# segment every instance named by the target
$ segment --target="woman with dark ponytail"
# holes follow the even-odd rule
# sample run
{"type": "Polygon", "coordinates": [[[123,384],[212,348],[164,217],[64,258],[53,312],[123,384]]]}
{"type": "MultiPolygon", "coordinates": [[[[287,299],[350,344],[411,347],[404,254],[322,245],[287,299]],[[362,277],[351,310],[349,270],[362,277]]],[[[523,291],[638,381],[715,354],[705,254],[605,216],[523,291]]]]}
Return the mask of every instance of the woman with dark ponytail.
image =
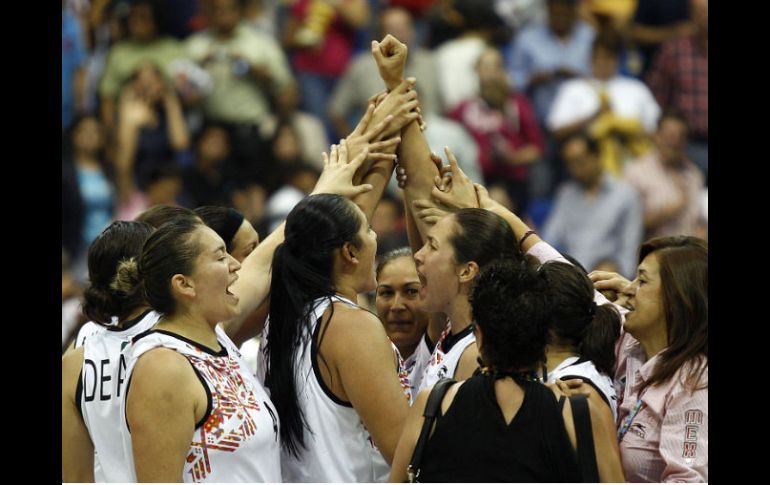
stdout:
{"type": "Polygon", "coordinates": [[[91,321],[88,325],[91,331],[79,333],[78,347],[67,351],[62,360],[62,479],[67,482],[121,482],[129,478],[121,473],[123,458],[118,421],[120,402],[120,386],[124,377],[125,363],[120,356],[121,349],[130,338],[152,327],[160,316],[147,304],[136,280],[123,281],[117,272],[120,265],[134,264],[153,228],[144,222],[116,221],[106,228],[89,247],[88,260],[90,285],[84,293],[83,311],[91,321]]]}
{"type": "Polygon", "coordinates": [[[266,352],[267,371],[265,381],[281,420],[281,437],[284,480],[292,482],[375,482],[386,478],[408,405],[397,374],[397,362],[388,338],[378,318],[355,303],[358,294],[376,288],[375,272],[376,238],[363,211],[350,201],[338,196],[322,194],[308,197],[293,208],[286,221],[284,243],[277,248],[274,258],[266,352]]]}
{"type": "Polygon", "coordinates": [[[546,290],[551,308],[549,329],[550,337],[546,350],[546,362],[542,376],[545,382],[555,383],[557,379],[565,380],[578,378],[598,391],[590,395],[588,399],[595,399],[597,405],[603,402],[611,409],[613,418],[617,418],[617,396],[612,381],[615,365],[615,345],[620,333],[620,314],[610,302],[598,306],[594,301],[593,284],[584,272],[576,266],[552,260],[542,265],[539,271],[548,283],[546,290]]]}
{"type": "MultiPolygon", "coordinates": [[[[547,294],[548,282],[546,275],[522,261],[509,258],[493,262],[481,273],[471,295],[472,314],[481,371],[463,382],[449,384],[442,399],[431,434],[423,449],[422,459],[416,471],[420,482],[585,482],[576,456],[576,434],[571,401],[565,401],[562,408],[557,400],[561,395],[542,384],[537,374],[543,361],[549,333],[551,302],[547,294]]],[[[597,405],[589,401],[588,405],[599,480],[603,482],[623,482],[624,478],[614,437],[612,417],[603,404],[597,405]]],[[[420,393],[412,407],[397,449],[390,478],[393,483],[405,481],[409,464],[421,431],[431,386],[420,393]]]]}

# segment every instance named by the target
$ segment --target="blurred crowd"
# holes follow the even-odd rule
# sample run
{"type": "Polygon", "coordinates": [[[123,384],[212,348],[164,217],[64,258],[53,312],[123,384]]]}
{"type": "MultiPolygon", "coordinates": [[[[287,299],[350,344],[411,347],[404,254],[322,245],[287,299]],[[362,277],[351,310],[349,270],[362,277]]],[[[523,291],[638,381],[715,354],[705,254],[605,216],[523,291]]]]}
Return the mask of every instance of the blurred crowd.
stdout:
{"type": "MultiPolygon", "coordinates": [[[[633,277],[639,245],[649,237],[684,234],[707,238],[708,120],[708,0],[62,0],[62,345],[79,323],[78,301],[86,278],[85,254],[91,241],[114,219],[129,220],[152,205],[167,204],[193,208],[209,204],[237,208],[263,236],[280,224],[295,205],[311,191],[322,169],[321,153],[349,133],[366,108],[369,97],[384,88],[369,50],[370,41],[391,34],[410,47],[405,75],[417,77],[426,137],[437,155],[449,147],[470,179],[486,184],[493,199],[525,216],[550,244],[578,260],[587,270],[602,269],[633,277]]],[[[382,254],[407,243],[402,193],[394,180],[371,220],[382,254]]]]}

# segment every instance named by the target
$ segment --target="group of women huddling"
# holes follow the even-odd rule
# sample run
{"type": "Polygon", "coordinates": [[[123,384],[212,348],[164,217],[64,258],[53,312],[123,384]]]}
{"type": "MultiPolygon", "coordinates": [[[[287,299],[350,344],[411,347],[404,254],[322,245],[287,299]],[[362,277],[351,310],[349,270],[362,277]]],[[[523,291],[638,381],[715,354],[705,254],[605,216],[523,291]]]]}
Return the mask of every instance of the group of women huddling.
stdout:
{"type": "Polygon", "coordinates": [[[518,216],[491,199],[483,186],[470,182],[447,149],[448,165],[432,154],[423,134],[415,79],[402,79],[408,48],[390,35],[371,49],[387,90],[371,97],[369,109],[351,134],[322,155],[325,167],[314,191],[291,211],[284,223],[260,243],[251,225],[231,209],[157,207],[130,221],[115,221],[91,245],[88,258],[90,285],[83,300],[89,320],[62,359],[62,481],[151,482],[365,482],[393,481],[452,482],[708,481],[708,248],[706,242],[692,237],[656,238],[641,245],[637,277],[631,282],[614,273],[586,272],[539,238],[518,216]],[[405,199],[410,245],[376,260],[377,239],[368,222],[395,168],[405,199]],[[261,342],[255,375],[232,339],[235,332],[262,308],[268,317],[255,320],[261,342]],[[358,295],[376,290],[377,315],[358,305],[358,295]]]}

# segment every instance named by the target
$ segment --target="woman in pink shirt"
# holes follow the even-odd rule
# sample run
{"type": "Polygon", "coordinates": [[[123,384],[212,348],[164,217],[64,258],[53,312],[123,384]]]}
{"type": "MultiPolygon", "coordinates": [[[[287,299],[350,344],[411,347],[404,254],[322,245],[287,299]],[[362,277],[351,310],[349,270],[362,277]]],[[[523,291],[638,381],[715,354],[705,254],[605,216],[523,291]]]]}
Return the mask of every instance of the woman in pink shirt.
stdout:
{"type": "Polygon", "coordinates": [[[694,237],[679,236],[654,238],[641,245],[637,278],[629,284],[616,274],[596,272],[591,274],[597,288],[621,290],[628,295],[626,320],[617,346],[618,362],[615,377],[620,402],[619,409],[618,435],[624,468],[628,481],[677,482],[708,482],[708,246],[706,242],[694,237]]]}

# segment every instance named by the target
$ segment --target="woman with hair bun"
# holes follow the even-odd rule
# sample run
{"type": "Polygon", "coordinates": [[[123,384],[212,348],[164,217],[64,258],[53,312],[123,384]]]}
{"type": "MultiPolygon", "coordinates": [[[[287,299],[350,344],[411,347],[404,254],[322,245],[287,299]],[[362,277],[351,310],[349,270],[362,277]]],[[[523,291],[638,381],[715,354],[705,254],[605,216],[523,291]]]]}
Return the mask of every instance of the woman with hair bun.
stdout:
{"type": "Polygon", "coordinates": [[[120,445],[120,433],[117,425],[120,406],[120,387],[125,379],[125,362],[120,353],[123,346],[134,336],[152,327],[160,316],[152,310],[134,283],[119,281],[118,266],[139,256],[144,243],[153,231],[153,227],[144,222],[116,221],[106,228],[89,247],[88,260],[90,285],[84,293],[83,311],[92,323],[86,324],[102,329],[82,337],[79,346],[68,351],[62,359],[62,479],[66,482],[91,482],[95,481],[122,482],[129,480],[123,472],[123,451],[120,445]]]}

